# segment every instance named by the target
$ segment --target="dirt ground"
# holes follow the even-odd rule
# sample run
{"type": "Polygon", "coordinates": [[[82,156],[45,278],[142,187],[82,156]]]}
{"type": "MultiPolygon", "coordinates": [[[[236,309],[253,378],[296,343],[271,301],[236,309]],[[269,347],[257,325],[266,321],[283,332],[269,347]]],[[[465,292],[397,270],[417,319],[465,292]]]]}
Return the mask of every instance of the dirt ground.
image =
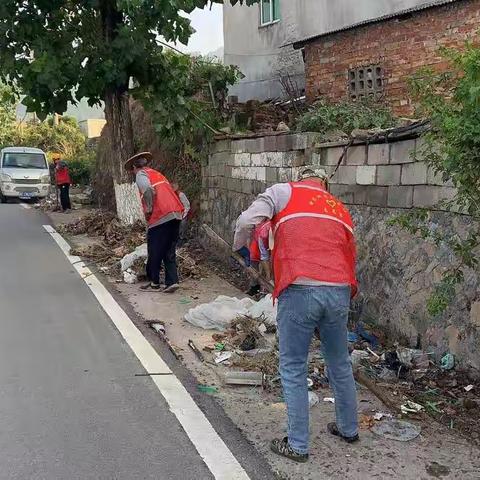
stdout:
{"type": "MultiPolygon", "coordinates": [[[[140,317],[146,321],[158,321],[164,323],[167,335],[182,357],[182,361],[197,379],[199,384],[218,387],[218,392],[213,394],[225,411],[244,434],[267,459],[276,473],[276,479],[297,479],[308,480],[356,478],[362,480],[391,478],[408,480],[437,478],[471,480],[480,479],[480,450],[464,438],[428,417],[417,423],[422,429],[420,436],[409,442],[388,440],[371,432],[367,425],[362,428],[360,442],[350,446],[334,438],[326,432],[326,424],[334,419],[334,405],[324,402],[322,398],[334,396],[327,387],[316,391],[321,401],[311,409],[311,460],[306,464],[299,464],[277,457],[268,450],[271,438],[285,436],[286,413],[280,390],[267,391],[259,387],[229,387],[224,385],[222,377],[226,367],[201,363],[187,345],[191,338],[200,350],[206,345],[212,344],[212,331],[203,330],[192,326],[182,319],[190,308],[213,300],[219,295],[243,297],[242,292],[214,273],[210,273],[205,278],[184,280],[178,293],[168,295],[157,292],[140,292],[137,285],[112,283],[121,295],[129,302],[140,317]]],[[[358,391],[360,413],[366,415],[389,411],[369,391],[359,386],[358,391]]],[[[73,244],[77,246],[93,241],[82,236],[74,237],[73,244]]],[[[53,223],[64,222],[67,216],[62,214],[52,214],[53,223]]],[[[83,213],[77,211],[67,217],[69,222],[83,213]]],[[[211,358],[209,353],[203,352],[207,360],[211,358]]]]}

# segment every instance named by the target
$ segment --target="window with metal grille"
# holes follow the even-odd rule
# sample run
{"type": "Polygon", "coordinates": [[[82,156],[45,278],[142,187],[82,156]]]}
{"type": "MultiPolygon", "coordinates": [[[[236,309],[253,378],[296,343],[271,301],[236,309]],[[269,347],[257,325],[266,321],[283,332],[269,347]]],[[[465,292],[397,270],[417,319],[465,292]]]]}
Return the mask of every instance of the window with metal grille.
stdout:
{"type": "Polygon", "coordinates": [[[350,98],[355,99],[364,98],[366,97],[379,98],[383,96],[385,83],[384,69],[379,65],[372,65],[370,66],[360,67],[349,70],[348,74],[349,82],[349,92],[350,98]]]}

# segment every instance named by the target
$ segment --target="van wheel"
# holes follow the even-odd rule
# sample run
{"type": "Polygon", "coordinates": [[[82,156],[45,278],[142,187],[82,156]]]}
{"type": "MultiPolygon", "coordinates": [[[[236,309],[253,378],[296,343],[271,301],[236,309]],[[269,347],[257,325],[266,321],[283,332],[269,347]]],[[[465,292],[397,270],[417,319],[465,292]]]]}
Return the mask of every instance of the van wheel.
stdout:
{"type": "Polygon", "coordinates": [[[7,199],[4,195],[0,194],[0,203],[4,204],[7,203],[7,199]]]}

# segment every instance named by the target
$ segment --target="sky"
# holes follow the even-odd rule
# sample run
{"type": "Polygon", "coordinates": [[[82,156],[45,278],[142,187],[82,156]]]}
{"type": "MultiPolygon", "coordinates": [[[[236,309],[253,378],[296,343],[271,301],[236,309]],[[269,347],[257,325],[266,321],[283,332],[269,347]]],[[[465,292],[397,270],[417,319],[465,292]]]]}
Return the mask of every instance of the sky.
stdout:
{"type": "Polygon", "coordinates": [[[203,10],[198,9],[194,10],[190,16],[192,25],[196,32],[190,39],[188,46],[178,45],[179,49],[186,52],[194,52],[204,54],[209,53],[223,46],[223,23],[222,6],[218,4],[213,4],[211,11],[208,7],[203,10]]]}

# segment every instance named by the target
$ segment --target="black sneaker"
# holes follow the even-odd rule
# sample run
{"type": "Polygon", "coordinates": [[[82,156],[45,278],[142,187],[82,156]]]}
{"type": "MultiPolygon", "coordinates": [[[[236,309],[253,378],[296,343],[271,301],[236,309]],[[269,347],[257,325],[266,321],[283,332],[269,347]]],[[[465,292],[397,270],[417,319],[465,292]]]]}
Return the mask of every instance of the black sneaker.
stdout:
{"type": "Polygon", "coordinates": [[[355,436],[349,437],[342,435],[337,426],[335,422],[334,422],[327,424],[327,429],[332,435],[337,436],[344,440],[346,442],[350,444],[355,442],[359,440],[359,436],[357,433],[355,436]]]}
{"type": "Polygon", "coordinates": [[[162,288],[160,287],[162,286],[154,284],[150,283],[147,283],[147,284],[140,286],[140,290],[144,291],[151,290],[158,291],[162,288]]]}
{"type": "Polygon", "coordinates": [[[288,442],[288,437],[281,439],[276,439],[271,442],[271,451],[279,455],[287,458],[299,463],[303,463],[307,462],[309,458],[309,454],[301,454],[294,451],[290,446],[288,442]]]}
{"type": "Polygon", "coordinates": [[[171,285],[166,286],[163,290],[164,293],[173,293],[179,289],[180,288],[179,284],[176,283],[171,285]]]}

